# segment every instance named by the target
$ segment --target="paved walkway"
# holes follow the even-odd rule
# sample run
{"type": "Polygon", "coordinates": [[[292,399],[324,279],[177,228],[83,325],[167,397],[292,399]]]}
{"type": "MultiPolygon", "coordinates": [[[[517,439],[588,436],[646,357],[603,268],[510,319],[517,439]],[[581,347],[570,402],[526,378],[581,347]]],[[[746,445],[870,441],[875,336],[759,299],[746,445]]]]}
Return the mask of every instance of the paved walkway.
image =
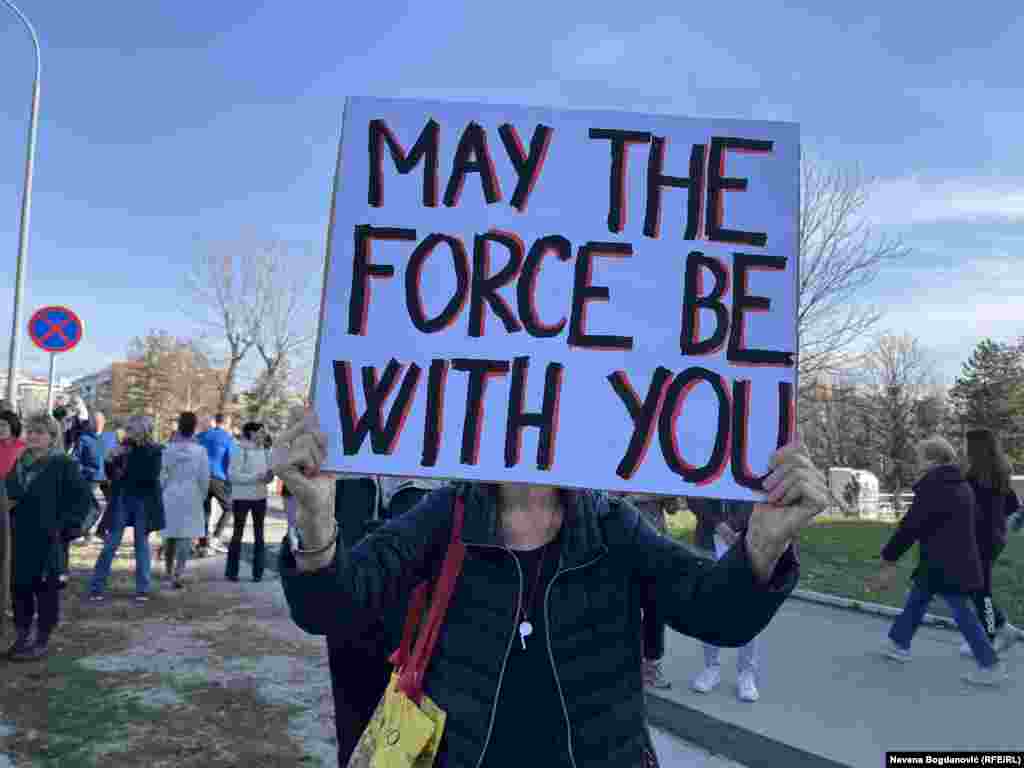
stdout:
{"type": "Polygon", "coordinates": [[[723,650],[723,685],[707,696],[690,691],[689,682],[704,664],[698,642],[669,632],[664,669],[674,688],[651,702],[654,719],[682,737],[750,766],[792,764],[868,766],[878,768],[888,750],[971,750],[1020,748],[1024,715],[1023,646],[1017,645],[1004,654],[1011,680],[1000,689],[975,689],[960,680],[974,662],[959,655],[960,634],[943,629],[923,628],[914,639],[911,663],[903,664],[887,660],[878,653],[890,625],[889,619],[790,599],[762,635],[761,700],[754,704],[740,702],[735,695],[735,651],[723,650]]]}

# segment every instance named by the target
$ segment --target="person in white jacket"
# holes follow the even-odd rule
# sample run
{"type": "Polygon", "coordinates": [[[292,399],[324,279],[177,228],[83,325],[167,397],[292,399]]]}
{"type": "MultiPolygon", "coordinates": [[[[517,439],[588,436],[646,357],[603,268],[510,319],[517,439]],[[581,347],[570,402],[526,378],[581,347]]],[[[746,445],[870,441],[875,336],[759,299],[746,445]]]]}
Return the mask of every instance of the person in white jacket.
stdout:
{"type": "Polygon", "coordinates": [[[183,588],[182,579],[190,553],[192,539],[203,536],[205,530],[203,505],[208,492],[210,477],[208,457],[204,448],[194,439],[197,417],[193,412],[183,412],[179,418],[176,433],[163,453],[161,482],[167,527],[162,531],[165,578],[172,581],[175,589],[183,588]]]}
{"type": "Polygon", "coordinates": [[[249,422],[243,425],[241,439],[232,446],[229,465],[229,474],[232,490],[233,529],[228,551],[225,576],[230,581],[238,582],[242,540],[248,516],[252,514],[255,539],[252,566],[253,580],[258,582],[262,579],[265,561],[265,545],[264,524],[267,508],[267,485],[273,480],[273,474],[270,470],[270,452],[263,426],[256,422],[249,422]]]}

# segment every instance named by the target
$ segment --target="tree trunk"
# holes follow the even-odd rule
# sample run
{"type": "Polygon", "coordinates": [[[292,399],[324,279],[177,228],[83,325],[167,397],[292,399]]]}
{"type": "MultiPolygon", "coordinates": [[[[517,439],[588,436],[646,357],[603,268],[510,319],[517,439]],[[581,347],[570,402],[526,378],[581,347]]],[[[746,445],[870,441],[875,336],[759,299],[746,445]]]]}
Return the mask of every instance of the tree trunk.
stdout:
{"type": "Polygon", "coordinates": [[[225,376],[224,385],[221,391],[218,408],[218,413],[226,413],[230,404],[234,380],[239,361],[236,357],[231,357],[225,376]]]}

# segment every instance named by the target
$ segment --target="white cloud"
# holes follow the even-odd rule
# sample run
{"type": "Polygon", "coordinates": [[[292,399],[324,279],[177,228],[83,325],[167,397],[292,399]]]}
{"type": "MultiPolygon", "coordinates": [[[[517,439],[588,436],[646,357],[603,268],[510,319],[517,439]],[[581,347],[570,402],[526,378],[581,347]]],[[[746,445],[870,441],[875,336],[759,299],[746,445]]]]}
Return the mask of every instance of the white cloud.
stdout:
{"type": "Polygon", "coordinates": [[[879,329],[897,333],[908,333],[916,337],[932,354],[944,379],[951,382],[978,342],[987,337],[1006,341],[1024,335],[1024,271],[1020,267],[1020,261],[1007,252],[996,249],[984,258],[975,258],[946,266],[890,265],[879,275],[879,283],[885,283],[885,295],[869,301],[880,306],[885,313],[879,329]]]}
{"type": "Polygon", "coordinates": [[[873,188],[864,214],[871,220],[879,225],[900,225],[947,222],[1024,221],[1024,179],[1013,180],[972,177],[941,179],[928,179],[918,176],[901,178],[881,179],[873,188]]]}

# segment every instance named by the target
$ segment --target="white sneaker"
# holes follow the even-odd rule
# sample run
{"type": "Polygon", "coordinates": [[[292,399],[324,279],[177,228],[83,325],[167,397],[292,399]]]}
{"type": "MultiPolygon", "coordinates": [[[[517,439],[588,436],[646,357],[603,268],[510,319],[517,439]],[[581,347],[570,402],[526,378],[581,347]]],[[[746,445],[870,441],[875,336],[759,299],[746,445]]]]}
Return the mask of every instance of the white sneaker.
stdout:
{"type": "Polygon", "coordinates": [[[671,689],[672,683],[665,677],[660,660],[645,660],[643,671],[644,683],[646,687],[658,690],[666,690],[671,689]]]}
{"type": "Polygon", "coordinates": [[[756,702],[759,698],[759,693],[753,673],[749,671],[745,671],[739,674],[738,681],[738,695],[740,700],[747,702],[756,702]]]}
{"type": "Polygon", "coordinates": [[[890,659],[904,663],[910,661],[912,657],[910,651],[899,646],[890,639],[887,639],[882,651],[883,655],[890,659]]]}
{"type": "Polygon", "coordinates": [[[1019,629],[1008,623],[997,631],[994,647],[997,653],[1001,653],[1009,648],[1019,640],[1019,629]]]}
{"type": "Polygon", "coordinates": [[[973,654],[972,650],[968,642],[965,639],[961,644],[959,650],[960,655],[967,657],[971,657],[973,654]]]}
{"type": "Polygon", "coordinates": [[[715,689],[721,682],[721,669],[718,665],[707,667],[693,680],[692,685],[693,690],[700,693],[709,693],[715,689]]]}
{"type": "Polygon", "coordinates": [[[971,685],[991,687],[999,685],[1007,680],[1007,672],[1004,664],[1001,661],[996,663],[993,667],[987,668],[978,667],[963,676],[963,680],[971,685]]]}

